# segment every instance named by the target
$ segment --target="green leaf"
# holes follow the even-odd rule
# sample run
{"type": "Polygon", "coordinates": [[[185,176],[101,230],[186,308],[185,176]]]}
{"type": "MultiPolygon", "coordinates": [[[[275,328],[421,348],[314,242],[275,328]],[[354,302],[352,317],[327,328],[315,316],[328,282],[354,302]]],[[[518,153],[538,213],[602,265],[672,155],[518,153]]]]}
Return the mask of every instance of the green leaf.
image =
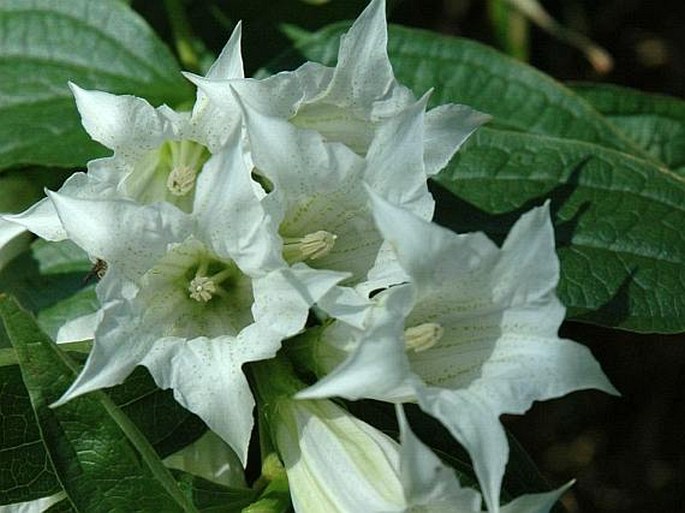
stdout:
{"type": "MultiPolygon", "coordinates": [[[[562,272],[559,294],[574,319],[638,331],[675,332],[685,330],[685,238],[681,228],[685,223],[685,180],[663,166],[657,159],[623,133],[582,98],[544,74],[475,42],[399,27],[390,27],[388,51],[398,80],[419,95],[433,87],[432,104],[465,103],[494,116],[494,120],[470,139],[436,180],[451,193],[439,195],[437,221],[459,231],[485,230],[500,240],[519,215],[551,196],[562,272]]],[[[320,31],[297,46],[297,56],[291,52],[274,65],[291,67],[298,57],[333,64],[336,60],[339,36],[346,26],[336,25],[320,31]]]]}
{"type": "Polygon", "coordinates": [[[181,406],[175,401],[171,390],[162,390],[157,387],[149,373],[144,367],[138,367],[127,379],[124,384],[108,389],[108,395],[136,425],[153,447],[161,458],[171,455],[197,439],[206,431],[207,427],[201,419],[181,406]]]}
{"type": "Polygon", "coordinates": [[[562,266],[562,278],[558,290],[571,318],[638,331],[679,332],[685,327],[685,273],[685,236],[681,229],[685,221],[685,186],[683,179],[646,161],[592,144],[529,134],[513,133],[484,128],[479,130],[446,170],[438,174],[437,181],[455,195],[441,195],[438,202],[437,220],[460,232],[481,229],[501,241],[515,220],[524,212],[550,197],[558,252],[562,266]]]}
{"type": "Polygon", "coordinates": [[[12,170],[0,174],[0,213],[19,212],[27,208],[44,196],[44,188],[56,189],[68,176],[69,172],[57,169],[30,167],[30,168],[12,170]]]}
{"type": "MultiPolygon", "coordinates": [[[[33,412],[29,395],[23,383],[18,365],[2,366],[0,361],[0,455],[0,504],[12,503],[36,499],[61,490],[40,437],[40,431],[33,412]]],[[[114,402],[137,426],[161,458],[171,455],[195,440],[205,432],[206,426],[199,418],[182,407],[175,401],[171,390],[159,390],[145,368],[136,369],[124,384],[111,388],[107,392],[114,402]]]]}
{"type": "MultiPolygon", "coordinates": [[[[53,336],[56,332],[59,317],[67,314],[74,316],[89,313],[89,311],[77,310],[77,307],[91,308],[93,304],[82,300],[85,292],[79,292],[84,286],[84,279],[92,265],[83,251],[70,241],[51,243],[39,239],[34,242],[29,249],[21,253],[0,270],[0,290],[16,297],[22,306],[35,314],[47,309],[46,313],[40,316],[53,336]],[[60,306],[60,301],[70,301],[60,306]]],[[[9,346],[9,342],[0,323],[0,348],[9,346]]]]}
{"type": "Polygon", "coordinates": [[[83,166],[88,160],[107,153],[102,147],[91,141],[82,128],[67,82],[72,81],[83,87],[142,96],[154,103],[176,104],[192,98],[192,89],[178,72],[178,66],[168,50],[141,18],[122,2],[115,0],[71,0],[67,2],[56,0],[4,0],[0,4],[0,89],[0,112],[3,122],[0,126],[0,169],[21,164],[36,164],[66,167],[83,166]]]}
{"type": "Polygon", "coordinates": [[[664,95],[650,94],[627,88],[609,84],[571,83],[570,88],[591,104],[623,132],[651,155],[682,176],[685,176],[685,101],[664,95]]]}
{"type": "Polygon", "coordinates": [[[61,491],[61,487],[45,450],[27,393],[23,383],[19,367],[14,365],[7,367],[0,367],[0,504],[8,504],[38,499],[61,491]]]}
{"type": "Polygon", "coordinates": [[[48,337],[41,332],[30,314],[22,310],[16,302],[3,295],[0,299],[0,313],[20,363],[21,371],[41,433],[43,441],[59,479],[76,511],[90,512],[130,511],[133,504],[138,511],[197,511],[188,501],[151,447],[131,422],[103,392],[96,392],[77,398],[54,410],[48,406],[60,397],[77,374],[77,367],[48,337]]]}

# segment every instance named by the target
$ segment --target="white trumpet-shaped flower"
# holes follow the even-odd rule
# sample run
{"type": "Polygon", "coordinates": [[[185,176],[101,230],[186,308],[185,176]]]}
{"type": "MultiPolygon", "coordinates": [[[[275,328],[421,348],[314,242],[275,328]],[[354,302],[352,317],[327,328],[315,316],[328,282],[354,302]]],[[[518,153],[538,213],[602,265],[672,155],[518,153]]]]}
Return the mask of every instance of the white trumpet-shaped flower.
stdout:
{"type": "MultiPolygon", "coordinates": [[[[271,430],[272,439],[285,467],[294,508],[297,513],[346,513],[360,511],[374,513],[481,513],[482,496],[475,490],[461,486],[453,470],[440,461],[411,431],[401,407],[396,407],[400,431],[400,444],[382,432],[359,419],[329,400],[297,400],[291,396],[302,386],[289,368],[277,359],[253,365],[260,403],[271,430]]],[[[566,487],[552,492],[523,496],[503,507],[503,513],[547,513],[566,487]]]]}
{"type": "Polygon", "coordinates": [[[303,329],[310,307],[345,275],[315,272],[305,266],[285,266],[270,219],[260,204],[244,163],[237,130],[226,148],[211,157],[198,181],[192,213],[186,214],[165,202],[144,206],[129,200],[88,200],[51,192],[49,196],[69,237],[90,255],[107,261],[107,269],[96,290],[102,305],[93,348],[82,372],[57,404],[89,391],[121,383],[137,365],[146,365],[160,388],[173,388],[176,400],[202,418],[245,462],[252,425],[253,398],[242,368],[244,363],[272,357],[279,350],[281,341],[303,329]]]}
{"type": "MultiPolygon", "coordinates": [[[[348,359],[313,386],[298,395],[303,398],[341,396],[350,399],[367,397],[396,402],[415,401],[428,413],[439,419],[470,453],[490,512],[499,512],[499,494],[508,452],[505,432],[497,418],[503,413],[524,413],[534,400],[554,398],[574,390],[593,388],[616,393],[587,348],[574,342],[558,338],[557,331],[566,311],[554,294],[560,273],[547,206],[532,210],[517,221],[500,249],[481,233],[459,235],[426,221],[372,194],[375,215],[380,231],[393,248],[409,282],[389,288],[375,296],[368,327],[364,331],[336,321],[329,330],[331,343],[335,343],[339,350],[352,352],[348,359]]],[[[324,365],[334,360],[321,359],[324,365]]]]}
{"type": "MultiPolygon", "coordinates": [[[[105,92],[86,90],[70,83],[83,126],[91,138],[113,151],[113,156],[90,161],[87,173],[78,172],[72,175],[60,189],[60,194],[87,199],[102,198],[128,198],[144,204],[165,200],[188,212],[192,208],[197,179],[210,155],[218,151],[225,142],[230,132],[240,121],[240,111],[219,111],[209,104],[203,91],[198,91],[192,112],[176,112],[165,105],[155,108],[144,99],[129,95],[116,95],[105,92]]],[[[21,214],[3,216],[8,220],[23,226],[46,240],[60,240],[67,237],[51,202],[46,197],[21,214]]],[[[244,77],[240,47],[241,28],[239,24],[218,59],[208,71],[207,77],[214,79],[240,79],[244,77]]]]}
{"type": "Polygon", "coordinates": [[[290,262],[303,261],[312,267],[352,273],[350,282],[358,282],[364,279],[377,260],[383,239],[375,224],[365,188],[370,188],[385,197],[389,197],[422,217],[431,218],[433,211],[433,199],[428,191],[423,170],[423,150],[419,142],[424,134],[425,98],[380,124],[377,137],[372,143],[365,160],[340,142],[329,142],[314,130],[299,128],[282,119],[262,114],[247,103],[238,100],[243,110],[255,173],[268,182],[269,192],[263,200],[265,208],[277,224],[284,243],[284,255],[290,262]]]}
{"type": "MultiPolygon", "coordinates": [[[[397,115],[416,102],[414,94],[396,80],[387,53],[387,27],[384,0],[373,0],[342,38],[336,67],[329,67],[309,61],[294,71],[281,73],[262,80],[224,80],[208,77],[187,76],[207,95],[210,102],[228,112],[236,109],[236,99],[230,88],[235,90],[240,98],[264,114],[287,120],[296,126],[317,131],[327,142],[340,142],[359,155],[364,157],[375,140],[384,121],[397,115]]],[[[457,149],[479,125],[489,118],[465,106],[457,105],[444,105],[426,112],[425,135],[413,143],[421,145],[426,174],[433,175],[444,167],[457,149]]]]}

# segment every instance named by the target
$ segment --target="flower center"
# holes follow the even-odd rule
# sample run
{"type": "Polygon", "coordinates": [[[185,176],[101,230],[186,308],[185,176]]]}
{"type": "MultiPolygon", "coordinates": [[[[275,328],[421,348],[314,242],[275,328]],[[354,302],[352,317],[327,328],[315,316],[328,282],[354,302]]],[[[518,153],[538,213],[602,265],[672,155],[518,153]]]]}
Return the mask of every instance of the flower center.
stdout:
{"type": "Polygon", "coordinates": [[[284,237],[284,243],[283,254],[285,259],[290,262],[299,262],[307,260],[314,260],[319,259],[328,255],[334,246],[338,236],[324,230],[320,230],[301,237],[293,237],[295,238],[284,237]]]}
{"type": "Polygon", "coordinates": [[[415,352],[420,352],[429,349],[437,344],[444,334],[444,328],[438,323],[429,322],[414,326],[406,329],[404,333],[405,337],[405,346],[407,350],[412,350],[415,352]]]}
{"type": "Polygon", "coordinates": [[[166,183],[167,188],[174,196],[186,196],[193,188],[198,174],[209,155],[207,149],[202,145],[193,141],[185,140],[179,141],[168,141],[165,143],[169,153],[169,163],[170,171],[166,183]]]}
{"type": "Polygon", "coordinates": [[[235,269],[230,266],[216,273],[209,277],[206,275],[208,270],[208,263],[205,259],[198,268],[194,277],[190,282],[188,289],[190,297],[200,303],[208,303],[215,295],[226,296],[226,291],[217,286],[234,274],[235,269]]]}

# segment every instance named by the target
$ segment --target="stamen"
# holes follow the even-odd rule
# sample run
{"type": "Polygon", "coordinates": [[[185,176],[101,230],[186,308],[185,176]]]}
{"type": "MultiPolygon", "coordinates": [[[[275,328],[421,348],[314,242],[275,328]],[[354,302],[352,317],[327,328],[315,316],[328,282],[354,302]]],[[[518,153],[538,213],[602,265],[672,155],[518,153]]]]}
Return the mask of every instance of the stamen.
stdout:
{"type": "Polygon", "coordinates": [[[209,155],[205,147],[198,143],[188,140],[183,140],[179,141],[167,141],[168,147],[170,154],[170,170],[166,184],[168,189],[174,196],[185,196],[192,190],[195,184],[197,176],[209,155]]]}
{"type": "Polygon", "coordinates": [[[324,230],[320,230],[298,238],[284,238],[284,256],[288,261],[295,262],[307,260],[315,260],[324,257],[329,254],[335,244],[338,235],[336,235],[324,230]]]}
{"type": "Polygon", "coordinates": [[[181,166],[173,168],[169,174],[166,185],[171,193],[176,196],[184,196],[190,192],[194,187],[197,171],[189,166],[181,165],[181,166]]]}
{"type": "Polygon", "coordinates": [[[428,322],[406,329],[404,334],[405,336],[405,346],[407,350],[412,350],[415,352],[420,352],[429,349],[437,344],[444,334],[444,329],[439,323],[428,322]]]}

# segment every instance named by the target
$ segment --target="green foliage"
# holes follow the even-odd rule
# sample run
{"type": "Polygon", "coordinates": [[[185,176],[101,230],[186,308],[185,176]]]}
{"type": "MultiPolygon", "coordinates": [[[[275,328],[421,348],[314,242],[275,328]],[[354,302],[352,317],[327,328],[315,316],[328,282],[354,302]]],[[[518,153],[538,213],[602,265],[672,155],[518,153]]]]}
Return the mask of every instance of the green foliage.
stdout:
{"type": "Polygon", "coordinates": [[[131,422],[103,392],[96,392],[74,400],[58,408],[51,408],[50,404],[60,397],[77,374],[78,368],[69,357],[63,354],[46,335],[42,334],[31,316],[5,295],[0,300],[0,313],[20,364],[21,373],[44,444],[58,478],[75,510],[87,512],[126,511],[133,504],[137,504],[141,511],[154,510],[191,512],[196,510],[186,499],[151,447],[131,422]]]}
{"type": "Polygon", "coordinates": [[[623,87],[607,84],[574,83],[570,85],[571,89],[592,105],[638,145],[669,168],[685,178],[685,101],[663,95],[649,94],[623,87]]]}
{"type": "MultiPolygon", "coordinates": [[[[493,115],[493,121],[471,138],[435,181],[453,194],[438,191],[438,221],[458,231],[484,230],[499,241],[522,212],[551,196],[562,270],[559,292],[572,318],[637,331],[674,332],[685,330],[685,238],[679,227],[685,223],[685,180],[658,159],[668,153],[668,162],[678,162],[680,140],[673,136],[684,126],[678,122],[665,132],[666,149],[658,152],[635,135],[653,127],[655,116],[648,117],[645,125],[622,133],[626,123],[613,124],[617,116],[605,117],[584,99],[542,73],[475,42],[401,27],[391,27],[388,51],[398,79],[420,95],[433,87],[432,104],[463,103],[493,115]]],[[[291,53],[270,66],[270,71],[303,58],[334,64],[339,38],[346,25],[335,25],[319,32],[297,45],[297,54],[291,53]]],[[[684,102],[669,98],[673,113],[682,111],[684,102]]],[[[654,100],[641,103],[643,110],[660,101],[654,100]]],[[[662,118],[666,109],[659,107],[662,118]]]]}
{"type": "Polygon", "coordinates": [[[176,104],[190,98],[192,90],[179,73],[172,55],[140,17],[119,0],[72,0],[68,2],[5,0],[0,5],[0,97],[0,114],[4,122],[0,126],[0,169],[21,164],[35,164],[67,167],[84,165],[91,158],[105,154],[103,148],[91,141],[80,125],[78,116],[67,82],[72,81],[83,87],[143,96],[151,102],[176,104]]]}

